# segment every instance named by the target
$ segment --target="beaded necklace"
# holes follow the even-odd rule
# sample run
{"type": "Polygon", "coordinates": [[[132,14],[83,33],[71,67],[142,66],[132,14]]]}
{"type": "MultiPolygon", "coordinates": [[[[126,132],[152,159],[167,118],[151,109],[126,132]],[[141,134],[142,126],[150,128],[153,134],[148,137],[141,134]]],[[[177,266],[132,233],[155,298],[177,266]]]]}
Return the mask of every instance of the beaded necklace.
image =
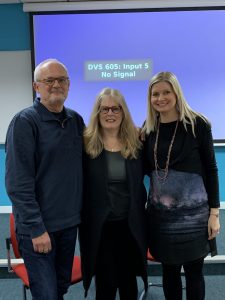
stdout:
{"type": "Polygon", "coordinates": [[[168,171],[170,158],[171,152],[176,134],[179,122],[179,120],[177,120],[174,132],[168,149],[167,158],[165,168],[160,168],[158,164],[157,156],[158,142],[160,127],[160,123],[158,120],[156,135],[156,139],[154,147],[154,160],[155,166],[156,176],[158,180],[163,182],[163,184],[166,180],[168,175],[168,171]],[[163,171],[163,175],[161,175],[160,176],[159,171],[163,171]]]}

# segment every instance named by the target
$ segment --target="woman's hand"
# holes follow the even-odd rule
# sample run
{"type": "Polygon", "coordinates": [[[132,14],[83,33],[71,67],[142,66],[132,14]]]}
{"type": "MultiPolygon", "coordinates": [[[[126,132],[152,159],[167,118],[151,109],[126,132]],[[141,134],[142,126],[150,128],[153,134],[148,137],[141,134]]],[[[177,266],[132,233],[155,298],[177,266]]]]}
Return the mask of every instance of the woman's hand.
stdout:
{"type": "Polygon", "coordinates": [[[208,221],[208,239],[210,240],[216,237],[217,234],[219,234],[220,226],[219,217],[219,213],[215,213],[211,212],[210,213],[208,221]]]}

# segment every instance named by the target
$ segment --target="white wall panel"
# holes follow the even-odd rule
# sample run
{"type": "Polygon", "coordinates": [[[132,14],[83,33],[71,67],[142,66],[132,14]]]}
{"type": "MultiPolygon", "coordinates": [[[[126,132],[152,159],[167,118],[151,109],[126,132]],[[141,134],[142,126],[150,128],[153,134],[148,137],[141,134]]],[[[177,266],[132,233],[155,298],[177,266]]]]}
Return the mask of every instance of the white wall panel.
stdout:
{"type": "Polygon", "coordinates": [[[4,143],[7,129],[9,123],[14,115],[19,111],[26,107],[30,106],[33,102],[32,86],[31,51],[0,51],[0,143],[4,143]]]}

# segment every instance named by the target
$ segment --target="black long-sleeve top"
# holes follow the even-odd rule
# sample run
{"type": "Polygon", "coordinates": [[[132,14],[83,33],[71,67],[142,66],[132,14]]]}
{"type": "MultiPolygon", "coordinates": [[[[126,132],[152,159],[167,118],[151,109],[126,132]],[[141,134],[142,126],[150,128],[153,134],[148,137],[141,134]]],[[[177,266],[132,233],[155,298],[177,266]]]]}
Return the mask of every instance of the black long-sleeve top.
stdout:
{"type": "MultiPolygon", "coordinates": [[[[208,197],[208,203],[210,208],[218,208],[220,205],[219,198],[218,171],[216,163],[212,137],[211,126],[199,117],[197,117],[195,127],[195,136],[193,135],[191,125],[187,125],[187,131],[184,126],[183,122],[179,122],[170,158],[169,168],[179,171],[194,173],[201,175],[203,179],[208,197]]],[[[158,163],[161,168],[165,168],[168,150],[174,131],[177,122],[172,122],[170,123],[160,123],[160,130],[158,144],[157,157],[158,163]]],[[[148,174],[155,169],[154,158],[154,148],[156,137],[156,132],[152,132],[146,137],[145,148],[145,153],[146,171],[148,174]]]]}

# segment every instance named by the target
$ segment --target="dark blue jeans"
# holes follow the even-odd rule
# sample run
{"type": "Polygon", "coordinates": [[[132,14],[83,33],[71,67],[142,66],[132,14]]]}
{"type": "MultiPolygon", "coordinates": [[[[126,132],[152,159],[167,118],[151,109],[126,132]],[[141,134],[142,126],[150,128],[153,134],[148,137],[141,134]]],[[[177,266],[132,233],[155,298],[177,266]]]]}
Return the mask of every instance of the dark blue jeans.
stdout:
{"type": "Polygon", "coordinates": [[[71,281],[71,275],[74,255],[77,232],[77,227],[72,227],[49,234],[52,245],[52,249],[48,254],[34,252],[32,242],[29,236],[25,235],[17,234],[19,249],[24,261],[28,274],[31,292],[33,300],[62,300],[70,285],[71,281]]]}

